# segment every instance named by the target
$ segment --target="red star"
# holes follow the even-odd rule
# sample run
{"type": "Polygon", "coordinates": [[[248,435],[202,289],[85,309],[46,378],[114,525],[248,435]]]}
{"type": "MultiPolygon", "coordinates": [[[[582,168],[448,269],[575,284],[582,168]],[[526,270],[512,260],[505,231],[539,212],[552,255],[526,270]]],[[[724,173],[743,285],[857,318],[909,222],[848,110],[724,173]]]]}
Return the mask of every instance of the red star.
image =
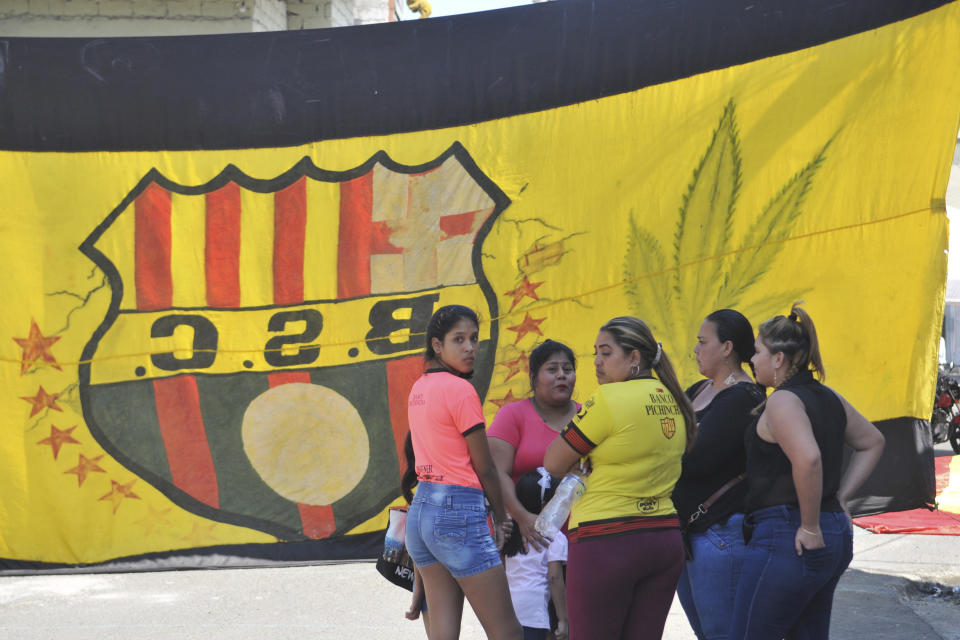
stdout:
{"type": "Polygon", "coordinates": [[[104,455],[97,456],[93,458],[86,458],[82,453],[79,454],[78,465],[64,472],[64,474],[73,474],[77,476],[78,480],[78,487],[82,486],[88,474],[93,472],[106,473],[97,463],[104,455]]]}
{"type": "Polygon", "coordinates": [[[521,372],[528,373],[529,371],[529,361],[527,355],[523,351],[517,359],[497,363],[507,367],[508,371],[505,380],[508,380],[515,375],[521,372]]]}
{"type": "Polygon", "coordinates": [[[22,399],[33,404],[30,415],[31,418],[45,408],[49,408],[58,411],[63,411],[55,402],[60,393],[47,393],[41,385],[36,395],[32,397],[19,397],[22,399]]]}
{"type": "Polygon", "coordinates": [[[534,332],[539,335],[543,335],[538,326],[547,318],[536,319],[532,318],[529,313],[525,313],[525,316],[522,322],[518,325],[508,327],[508,329],[517,333],[517,336],[514,344],[518,343],[523,337],[529,333],[534,332]]]}
{"type": "Polygon", "coordinates": [[[51,429],[50,436],[36,443],[39,445],[51,445],[54,459],[57,459],[59,451],[62,445],[70,443],[81,444],[70,435],[77,425],[65,430],[61,430],[51,424],[51,429]]]}
{"type": "Polygon", "coordinates": [[[544,284],[544,282],[531,283],[525,275],[522,282],[518,287],[511,291],[507,291],[504,295],[508,295],[514,297],[510,309],[513,310],[518,303],[525,297],[529,297],[535,300],[540,300],[536,293],[536,289],[544,284]]]}
{"type": "Polygon", "coordinates": [[[124,498],[141,499],[132,490],[132,485],[137,481],[135,479],[126,484],[120,484],[111,478],[111,491],[98,499],[101,500],[111,500],[113,507],[113,512],[116,512],[124,498]]]}
{"type": "Polygon", "coordinates": [[[40,360],[49,364],[58,370],[62,370],[49,350],[51,346],[59,340],[60,336],[47,337],[43,336],[35,320],[31,318],[31,325],[28,338],[12,338],[23,350],[21,358],[21,376],[40,360]]]}
{"type": "Polygon", "coordinates": [[[494,399],[492,398],[489,400],[499,408],[501,408],[506,405],[517,400],[512,394],[512,390],[508,390],[506,396],[500,399],[494,399]]]}

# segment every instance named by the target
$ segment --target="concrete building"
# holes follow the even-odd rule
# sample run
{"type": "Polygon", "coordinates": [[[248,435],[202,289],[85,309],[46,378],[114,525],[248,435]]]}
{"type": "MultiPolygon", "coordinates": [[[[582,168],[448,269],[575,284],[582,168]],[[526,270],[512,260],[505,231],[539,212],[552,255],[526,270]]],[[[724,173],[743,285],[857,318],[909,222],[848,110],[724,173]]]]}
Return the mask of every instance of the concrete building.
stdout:
{"type": "Polygon", "coordinates": [[[948,277],[946,290],[943,334],[945,351],[941,355],[941,361],[960,364],[960,139],[954,153],[952,169],[946,195],[946,209],[951,229],[948,258],[948,277]]]}
{"type": "Polygon", "coordinates": [[[405,0],[0,0],[0,37],[104,37],[213,34],[308,29],[395,21],[398,16],[396,4],[405,0]]]}

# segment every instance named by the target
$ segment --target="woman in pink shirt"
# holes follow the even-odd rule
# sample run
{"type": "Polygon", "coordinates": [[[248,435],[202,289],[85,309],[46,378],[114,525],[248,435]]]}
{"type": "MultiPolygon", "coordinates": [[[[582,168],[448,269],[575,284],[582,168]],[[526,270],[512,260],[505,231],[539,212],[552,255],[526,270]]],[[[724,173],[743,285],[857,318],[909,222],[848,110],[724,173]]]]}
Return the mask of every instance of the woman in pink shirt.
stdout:
{"type": "Polygon", "coordinates": [[[478,343],[479,324],[476,314],[466,306],[450,305],[436,310],[428,324],[426,334],[426,371],[414,384],[409,395],[408,416],[415,457],[418,488],[408,512],[406,524],[406,546],[422,578],[430,613],[429,636],[433,640],[459,637],[464,595],[469,601],[489,638],[520,640],[523,634],[512,605],[504,569],[499,553],[507,523],[498,473],[493,463],[486,438],[484,419],[478,394],[467,378],[472,374],[478,343]],[[493,518],[493,536],[488,523],[485,497],[489,501],[493,518]]]}
{"type": "Polygon", "coordinates": [[[516,497],[515,483],[524,474],[543,465],[544,454],[548,446],[574,417],[581,406],[572,399],[576,378],[574,353],[569,347],[559,342],[548,339],[534,349],[529,355],[529,366],[532,397],[505,405],[498,411],[487,434],[490,448],[500,479],[506,510],[516,523],[525,550],[530,544],[537,550],[549,546],[549,542],[533,529],[536,515],[526,510],[516,497]]]}

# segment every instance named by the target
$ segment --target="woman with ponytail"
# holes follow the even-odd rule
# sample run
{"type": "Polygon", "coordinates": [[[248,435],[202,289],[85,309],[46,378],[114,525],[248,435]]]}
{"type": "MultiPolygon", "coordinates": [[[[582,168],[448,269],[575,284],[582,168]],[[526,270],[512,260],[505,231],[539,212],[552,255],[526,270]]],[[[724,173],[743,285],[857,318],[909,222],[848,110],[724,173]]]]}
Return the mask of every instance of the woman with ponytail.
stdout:
{"type": "Polygon", "coordinates": [[[426,326],[425,372],[412,386],[408,401],[408,418],[417,478],[417,490],[408,511],[405,529],[406,546],[423,584],[430,617],[428,628],[430,640],[447,640],[459,637],[465,596],[489,638],[500,640],[521,640],[523,631],[515,615],[499,550],[509,528],[497,471],[492,460],[485,432],[485,423],[478,394],[467,379],[472,375],[479,341],[479,321],[474,310],[457,304],[438,308],[426,326]],[[492,534],[487,519],[487,501],[493,521],[492,534]]]}
{"type": "Polygon", "coordinates": [[[839,394],[822,384],[825,372],[814,324],[805,310],[795,304],[788,316],[778,316],[760,325],[753,362],[758,383],[774,387],[758,418],[747,432],[747,492],[744,530],[746,542],[729,638],[758,640],[787,638],[828,639],[833,595],[837,582],[852,558],[852,529],[845,503],[871,473],[883,451],[884,439],[880,432],[839,394]],[[854,451],[845,473],[841,473],[844,443],[854,451]]]}
{"type": "Polygon", "coordinates": [[[692,442],[696,425],[693,408],[681,389],[669,358],[644,322],[634,317],[618,317],[602,325],[595,343],[595,369],[600,388],[584,403],[583,408],[548,447],[543,464],[552,475],[562,476],[585,457],[591,470],[583,496],[573,507],[568,526],[569,547],[567,601],[571,640],[602,638],[660,638],[685,558],[677,515],[670,497],[680,473],[682,455],[692,442]]]}
{"type": "Polygon", "coordinates": [[[681,477],[673,493],[673,501],[680,517],[689,554],[677,588],[678,597],[698,640],[722,640],[727,638],[739,574],[738,560],[743,543],[741,533],[746,485],[742,482],[745,473],[746,457],[743,434],[756,418],[751,412],[766,398],[763,390],[743,368],[755,353],[753,328],[745,316],[733,309],[721,309],[708,315],[699,329],[694,350],[699,371],[705,378],[692,385],[685,393],[692,401],[698,424],[697,438],[692,448],[683,456],[681,477]]]}

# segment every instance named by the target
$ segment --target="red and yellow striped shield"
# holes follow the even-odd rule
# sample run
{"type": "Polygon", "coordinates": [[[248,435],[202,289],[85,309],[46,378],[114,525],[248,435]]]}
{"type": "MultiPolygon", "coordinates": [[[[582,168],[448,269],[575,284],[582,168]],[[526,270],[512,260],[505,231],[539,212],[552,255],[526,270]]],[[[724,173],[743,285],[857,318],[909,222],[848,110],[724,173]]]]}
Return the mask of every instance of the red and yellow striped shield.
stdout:
{"type": "MultiPolygon", "coordinates": [[[[480,249],[494,218],[510,203],[501,190],[480,171],[458,143],[422,166],[400,166],[381,151],[355,170],[330,173],[306,159],[270,180],[255,179],[230,166],[201,187],[180,185],[151,170],[83,244],[81,250],[106,273],[113,293],[108,313],[85,347],[80,370],[82,410],[93,434],[108,452],[180,505],[203,516],[259,529],[283,539],[324,538],[349,530],[395,500],[406,431],[406,396],[422,369],[423,330],[437,304],[466,303],[495,320],[497,301],[481,271],[480,249]]],[[[482,325],[479,391],[485,392],[495,350],[497,322],[482,325]]]]}

